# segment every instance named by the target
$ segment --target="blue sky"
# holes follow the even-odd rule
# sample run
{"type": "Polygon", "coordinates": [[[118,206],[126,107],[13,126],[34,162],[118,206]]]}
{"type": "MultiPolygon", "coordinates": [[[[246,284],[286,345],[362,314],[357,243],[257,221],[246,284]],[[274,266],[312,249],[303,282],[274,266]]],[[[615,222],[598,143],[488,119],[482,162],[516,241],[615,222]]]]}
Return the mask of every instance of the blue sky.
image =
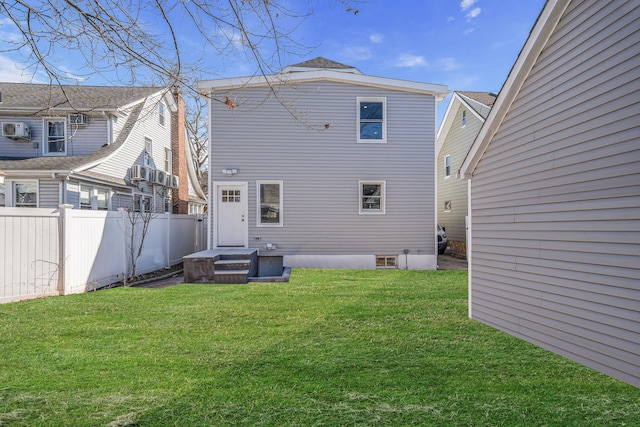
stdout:
{"type": "MultiPolygon", "coordinates": [[[[292,37],[308,48],[297,54],[286,55],[282,58],[283,66],[321,56],[356,67],[366,74],[378,76],[447,85],[450,90],[487,91],[499,91],[538,16],[544,5],[545,0],[361,0],[350,3],[351,11],[339,0],[311,0],[312,13],[297,28],[292,37]]],[[[202,78],[236,77],[255,74],[255,67],[246,63],[242,55],[221,57],[209,53],[205,59],[209,69],[202,78]]],[[[18,58],[0,51],[0,81],[46,81],[44,77],[22,72],[15,62],[18,58]]],[[[80,67],[72,61],[77,55],[62,56],[63,67],[73,74],[75,67],[80,67]]],[[[0,19],[0,36],[5,37],[11,33],[11,27],[0,19]]],[[[92,76],[81,83],[98,85],[106,83],[98,76],[92,76]]],[[[187,43],[190,38],[188,26],[182,26],[180,37],[187,43]]],[[[297,9],[305,10],[307,3],[299,0],[290,2],[297,9]]],[[[440,118],[446,108],[448,100],[439,105],[440,118]]]]}

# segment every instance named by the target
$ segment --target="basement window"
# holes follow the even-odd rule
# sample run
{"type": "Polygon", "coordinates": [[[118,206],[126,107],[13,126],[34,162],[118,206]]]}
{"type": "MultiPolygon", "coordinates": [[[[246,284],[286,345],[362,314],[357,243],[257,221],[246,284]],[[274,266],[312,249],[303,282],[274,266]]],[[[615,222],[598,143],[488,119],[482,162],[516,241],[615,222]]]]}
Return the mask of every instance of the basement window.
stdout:
{"type": "Polygon", "coordinates": [[[397,256],[388,256],[384,255],[382,256],[376,256],[376,268],[379,269],[397,269],[397,256]]]}

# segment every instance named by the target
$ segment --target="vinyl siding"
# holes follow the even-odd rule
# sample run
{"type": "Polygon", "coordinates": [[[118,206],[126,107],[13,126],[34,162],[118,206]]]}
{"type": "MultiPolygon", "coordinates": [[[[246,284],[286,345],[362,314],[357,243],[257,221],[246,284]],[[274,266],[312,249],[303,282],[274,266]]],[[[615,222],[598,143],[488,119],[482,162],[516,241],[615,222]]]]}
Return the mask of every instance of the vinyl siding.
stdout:
{"type": "MultiPolygon", "coordinates": [[[[70,126],[67,122],[67,156],[78,156],[91,154],[107,142],[107,121],[106,117],[89,117],[87,126],[70,126]]],[[[0,118],[0,122],[24,122],[30,127],[31,137],[30,141],[17,141],[4,137],[0,136],[0,152],[3,157],[11,157],[22,158],[39,157],[43,155],[43,136],[44,122],[45,118],[30,118],[15,116],[13,117],[4,117],[0,118]]],[[[54,117],[66,118],[66,115],[54,117]]]]}
{"type": "Polygon", "coordinates": [[[640,42],[637,30],[640,26],[640,7],[632,2],[573,1],[563,16],[474,172],[472,187],[473,256],[471,278],[472,317],[592,367],[636,386],[640,386],[640,280],[640,148],[638,144],[640,107],[640,42]]]}
{"type": "Polygon", "coordinates": [[[39,182],[39,202],[38,207],[43,208],[57,208],[60,204],[60,181],[56,180],[45,180],[41,179],[39,182]]]}
{"type": "Polygon", "coordinates": [[[453,124],[448,133],[438,156],[437,166],[438,170],[438,202],[437,206],[438,212],[438,223],[446,228],[447,239],[451,241],[466,242],[466,227],[465,218],[468,214],[468,207],[467,182],[458,178],[457,174],[469,150],[483,123],[463,105],[457,112],[453,124]],[[451,177],[445,179],[444,164],[445,155],[451,155],[451,177]],[[452,201],[452,207],[451,212],[444,212],[444,201],[452,201]],[[461,127],[463,110],[466,110],[467,123],[465,127],[461,127]]]}
{"type": "Polygon", "coordinates": [[[275,243],[278,248],[273,254],[398,254],[407,249],[413,254],[435,255],[434,182],[435,119],[435,102],[432,96],[328,82],[314,82],[276,88],[277,98],[265,88],[249,88],[227,93],[216,93],[213,98],[223,101],[228,96],[238,107],[232,110],[220,102],[212,101],[210,173],[214,182],[248,182],[249,247],[259,247],[265,242],[275,243]],[[356,97],[386,97],[387,125],[387,144],[357,144],[356,97]],[[256,228],[256,180],[282,180],[284,191],[283,212],[284,226],[277,228],[256,228]],[[386,213],[382,215],[359,215],[359,184],[361,180],[386,181],[386,213]],[[238,168],[239,173],[231,178],[221,174],[222,168],[238,168]]]}

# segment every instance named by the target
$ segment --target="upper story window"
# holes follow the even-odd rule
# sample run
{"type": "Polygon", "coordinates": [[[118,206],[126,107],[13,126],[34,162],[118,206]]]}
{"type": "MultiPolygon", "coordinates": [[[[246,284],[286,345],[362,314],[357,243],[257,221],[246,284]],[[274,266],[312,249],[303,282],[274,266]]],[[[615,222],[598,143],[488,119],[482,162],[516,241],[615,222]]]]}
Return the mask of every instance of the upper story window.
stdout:
{"type": "Polygon", "coordinates": [[[450,177],[451,173],[451,157],[450,155],[446,155],[444,159],[444,177],[445,179],[450,177]]]}
{"type": "Polygon", "coordinates": [[[163,103],[159,103],[158,106],[158,110],[159,124],[163,126],[165,125],[165,107],[163,103]]]}
{"type": "Polygon", "coordinates": [[[282,210],[283,204],[283,193],[282,189],[283,183],[282,181],[257,181],[258,199],[258,205],[259,211],[257,216],[258,218],[258,227],[276,226],[282,226],[283,224],[282,210]]]}
{"type": "Polygon", "coordinates": [[[168,148],[165,148],[165,149],[164,170],[168,173],[172,173],[172,150],[168,148]]]}
{"type": "Polygon", "coordinates": [[[152,167],[152,146],[153,144],[151,139],[147,137],[145,137],[145,147],[143,155],[144,156],[143,161],[144,166],[152,167]]]}
{"type": "Polygon", "coordinates": [[[43,146],[44,154],[53,155],[62,155],[66,154],[67,137],[66,136],[66,120],[63,118],[51,118],[49,119],[44,119],[43,128],[44,126],[43,133],[44,137],[43,146]]]}
{"type": "Polygon", "coordinates": [[[381,214],[385,214],[385,181],[379,181],[373,182],[367,181],[360,181],[359,184],[360,201],[359,212],[361,214],[369,214],[374,213],[381,214]]]}
{"type": "Polygon", "coordinates": [[[386,143],[386,98],[382,97],[376,98],[357,98],[358,120],[358,143],[386,143]]]}
{"type": "Polygon", "coordinates": [[[463,128],[465,127],[467,123],[466,110],[463,110],[462,113],[461,125],[463,128]]]}

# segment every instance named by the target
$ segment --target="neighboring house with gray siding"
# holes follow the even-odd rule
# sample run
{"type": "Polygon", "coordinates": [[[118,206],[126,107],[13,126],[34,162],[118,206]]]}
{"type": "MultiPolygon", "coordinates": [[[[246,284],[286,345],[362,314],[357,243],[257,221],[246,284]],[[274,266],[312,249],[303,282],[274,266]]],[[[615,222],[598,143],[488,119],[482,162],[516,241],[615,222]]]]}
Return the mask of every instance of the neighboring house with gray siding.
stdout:
{"type": "Polygon", "coordinates": [[[640,74],[640,3],[628,1],[566,0],[546,4],[460,172],[471,180],[471,212],[470,313],[471,317],[640,388],[640,74]]]}
{"type": "Polygon", "coordinates": [[[468,198],[467,183],[458,179],[460,168],[470,149],[496,98],[497,94],[488,92],[479,92],[455,91],[449,103],[437,136],[436,152],[437,162],[437,199],[438,223],[445,227],[450,251],[459,254],[466,255],[466,223],[468,211],[468,198]]]}
{"type": "Polygon", "coordinates": [[[211,196],[209,247],[214,248],[239,247],[260,249],[261,254],[283,257],[285,265],[293,267],[397,268],[430,269],[436,268],[435,163],[436,105],[448,94],[446,86],[369,76],[352,67],[321,58],[284,68],[277,75],[204,81],[199,84],[201,93],[209,99],[210,123],[209,189],[211,196]]]}
{"type": "Polygon", "coordinates": [[[120,207],[166,213],[172,209],[181,185],[185,187],[184,198],[188,204],[186,167],[180,174],[183,181],[175,176],[177,165],[173,155],[174,134],[185,130],[175,129],[175,118],[185,112],[178,110],[177,97],[167,88],[135,87],[60,86],[40,84],[0,83],[1,102],[0,107],[0,167],[6,174],[5,183],[0,185],[0,206],[54,208],[61,204],[69,204],[82,209],[115,210],[120,207]]]}

